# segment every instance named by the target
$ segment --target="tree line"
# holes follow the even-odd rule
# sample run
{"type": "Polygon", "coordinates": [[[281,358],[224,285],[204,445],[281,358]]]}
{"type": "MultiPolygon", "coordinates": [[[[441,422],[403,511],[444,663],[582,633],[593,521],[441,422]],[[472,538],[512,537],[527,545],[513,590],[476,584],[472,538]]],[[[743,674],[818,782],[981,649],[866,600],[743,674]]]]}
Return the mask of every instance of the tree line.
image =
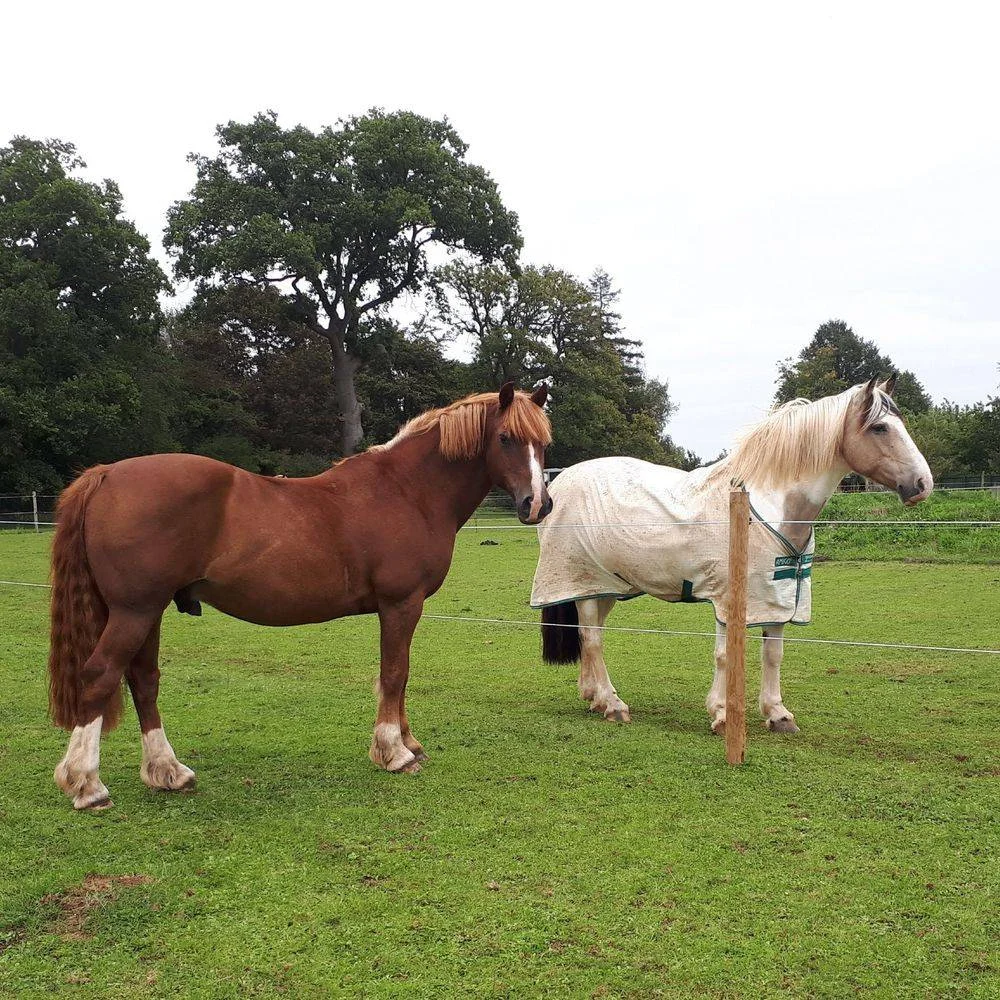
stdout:
{"type": "MultiPolygon", "coordinates": [[[[614,279],[601,269],[586,278],[522,261],[518,215],[506,208],[489,173],[466,158],[467,148],[449,122],[377,110],[318,131],[280,126],[273,112],[218,127],[218,154],[191,157],[197,173],[193,190],[169,209],[164,239],[175,279],[194,289],[184,307],[164,310],[160,302],[174,289],[142,234],[122,214],[122,195],[112,180],[94,184],[78,176],[85,166],[71,143],[17,137],[0,150],[0,491],[57,490],[82,467],[135,454],[181,450],[205,454],[267,474],[308,475],[369,444],[385,440],[416,413],[513,378],[526,388],[543,378],[550,382],[555,440],[548,463],[562,466],[602,454],[625,454],[693,469],[701,459],[673,442],[665,429],[673,408],[666,383],[646,376],[641,344],[624,329],[614,279]]],[[[901,374],[899,397],[937,474],[1000,470],[996,405],[934,406],[914,375],[901,374]]],[[[798,358],[780,363],[777,399],[822,395],[892,368],[891,361],[838,320],[822,326],[798,358]]]]}

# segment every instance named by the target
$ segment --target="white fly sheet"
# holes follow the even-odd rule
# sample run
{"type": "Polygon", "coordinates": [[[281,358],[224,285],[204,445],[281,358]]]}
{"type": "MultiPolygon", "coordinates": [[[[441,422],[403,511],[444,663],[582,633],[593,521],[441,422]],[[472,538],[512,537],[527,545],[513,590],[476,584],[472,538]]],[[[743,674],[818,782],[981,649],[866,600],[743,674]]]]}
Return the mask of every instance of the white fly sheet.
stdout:
{"type": "MultiPolygon", "coordinates": [[[[625,600],[645,593],[666,601],[712,601],[717,619],[725,624],[728,583],[728,482],[707,482],[707,468],[689,473],[635,459],[615,457],[579,463],[560,474],[549,489],[555,508],[538,527],[541,551],[530,602],[535,608],[603,595],[625,600]]],[[[811,570],[814,541],[812,533],[802,551],[759,516],[753,493],[749,549],[747,625],[807,624],[811,614],[811,570]]],[[[766,497],[758,497],[759,506],[771,512],[775,505],[766,497]]]]}

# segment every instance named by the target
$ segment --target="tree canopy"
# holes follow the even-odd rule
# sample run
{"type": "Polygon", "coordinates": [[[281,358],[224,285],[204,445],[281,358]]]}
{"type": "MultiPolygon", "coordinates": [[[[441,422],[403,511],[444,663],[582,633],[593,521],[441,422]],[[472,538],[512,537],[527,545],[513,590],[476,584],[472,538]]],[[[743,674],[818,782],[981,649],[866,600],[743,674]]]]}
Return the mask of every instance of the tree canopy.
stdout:
{"type": "Polygon", "coordinates": [[[170,405],[164,401],[174,390],[171,367],[158,337],[161,317],[157,294],[169,287],[165,276],[149,253],[149,243],[122,214],[122,197],[114,182],[92,183],[73,175],[85,166],[70,143],[17,138],[0,150],[0,462],[3,489],[56,488],[82,465],[175,446],[168,420],[170,405]]]}
{"type": "Polygon", "coordinates": [[[665,383],[645,379],[638,342],[626,338],[612,307],[618,295],[606,273],[600,271],[588,284],[557,268],[526,266],[516,276],[498,267],[454,262],[437,273],[437,321],[466,339],[472,350],[471,371],[480,383],[497,384],[512,378],[524,386],[543,379],[549,381],[554,441],[546,459],[553,465],[565,465],[601,455],[620,454],[690,466],[697,463],[697,457],[677,450],[663,429],[673,409],[665,383]]]}
{"type": "Polygon", "coordinates": [[[340,451],[348,455],[360,445],[364,433],[355,377],[362,364],[372,320],[404,292],[419,290],[429,275],[428,247],[436,245],[514,269],[521,243],[517,217],[503,206],[496,184],[483,168],[466,160],[467,146],[447,120],[434,121],[412,113],[375,111],[314,132],[304,126],[282,129],[274,113],[259,114],[249,123],[231,122],[217,129],[220,151],[216,157],[192,156],[198,175],[191,196],[170,208],[165,244],[174,256],[177,276],[218,284],[242,283],[274,288],[297,321],[328,346],[340,427],[340,451]]]}
{"type": "MultiPolygon", "coordinates": [[[[171,208],[167,238],[179,277],[195,279],[195,294],[183,308],[163,315],[157,298],[170,288],[146,241],[122,214],[122,197],[114,182],[83,180],[84,165],[71,144],[18,137],[0,150],[0,490],[56,490],[87,464],[178,448],[218,458],[263,474],[312,475],[352,448],[389,439],[404,422],[426,409],[515,378],[523,388],[548,381],[555,441],[546,458],[557,467],[614,453],[692,468],[699,457],[676,446],[664,429],[674,409],[666,382],[646,376],[641,342],[624,327],[615,281],[601,269],[585,280],[555,266],[518,266],[518,219],[502,205],[494,183],[482,169],[465,161],[466,149],[450,125],[406,113],[373,112],[316,133],[302,127],[283,130],[272,114],[220,128],[220,152],[215,158],[195,157],[199,177],[191,196],[171,208]],[[388,307],[405,292],[423,293],[424,315],[405,323],[388,307]],[[459,253],[431,255],[432,244],[459,253]]],[[[903,372],[895,393],[937,478],[1000,472],[1000,397],[963,407],[946,401],[934,407],[914,374],[903,372]]],[[[780,363],[777,400],[825,395],[894,369],[892,361],[840,320],[823,324],[797,357],[780,363]]]]}
{"type": "Polygon", "coordinates": [[[985,472],[1000,474],[1000,396],[972,405],[959,405],[946,401],[910,418],[908,422],[911,434],[925,456],[936,478],[974,477],[985,472]]]}
{"type": "MultiPolygon", "coordinates": [[[[775,402],[782,403],[798,398],[815,399],[840,392],[876,376],[886,377],[897,370],[891,359],[880,352],[874,342],[860,338],[843,320],[829,320],[818,328],[810,341],[794,360],[789,358],[780,363],[775,402]]],[[[931,404],[930,398],[912,371],[900,371],[894,396],[901,407],[911,412],[924,412],[931,404]]]]}

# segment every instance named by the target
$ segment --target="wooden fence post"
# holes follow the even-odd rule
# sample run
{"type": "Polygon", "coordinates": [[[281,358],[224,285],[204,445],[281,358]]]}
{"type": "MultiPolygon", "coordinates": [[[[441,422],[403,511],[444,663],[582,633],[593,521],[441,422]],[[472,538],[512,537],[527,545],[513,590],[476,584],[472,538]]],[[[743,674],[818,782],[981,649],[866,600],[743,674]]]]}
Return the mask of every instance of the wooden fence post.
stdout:
{"type": "Polygon", "coordinates": [[[748,493],[741,487],[730,492],[729,579],[726,638],[726,716],[725,737],[727,762],[732,765],[744,762],[746,738],[746,694],[745,665],[748,551],[750,514],[748,493]]]}
{"type": "Polygon", "coordinates": [[[37,491],[32,491],[32,503],[34,527],[36,532],[40,531],[38,514],[37,491]]]}

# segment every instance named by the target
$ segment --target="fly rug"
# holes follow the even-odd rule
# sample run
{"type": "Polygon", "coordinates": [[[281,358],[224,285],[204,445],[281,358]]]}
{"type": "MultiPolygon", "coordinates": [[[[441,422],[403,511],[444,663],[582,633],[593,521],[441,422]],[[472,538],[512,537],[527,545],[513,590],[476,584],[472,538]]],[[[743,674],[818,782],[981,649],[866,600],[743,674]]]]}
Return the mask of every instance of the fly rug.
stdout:
{"type": "Polygon", "coordinates": [[[728,457],[691,473],[622,456],[583,462],[564,471],[550,487],[555,510],[539,528],[540,554],[531,596],[531,606],[542,609],[543,658],[550,663],[580,662],[579,691],[591,708],[613,721],[630,722],[629,709],[612,685],[604,659],[602,625],[617,602],[647,594],[669,602],[711,601],[716,616],[715,675],[706,703],[713,732],[723,732],[726,718],[726,618],[728,579],[728,500],[733,483],[747,486],[752,504],[749,543],[747,626],[763,628],[760,710],[770,731],[798,732],[793,714],[783,705],[780,681],[784,626],[810,622],[815,519],[843,477],[852,470],[897,491],[905,504],[912,505],[928,497],[934,484],[927,463],[913,442],[892,399],[895,376],[880,386],[875,380],[814,402],[799,399],[783,405],[744,434],[728,457]]]}

